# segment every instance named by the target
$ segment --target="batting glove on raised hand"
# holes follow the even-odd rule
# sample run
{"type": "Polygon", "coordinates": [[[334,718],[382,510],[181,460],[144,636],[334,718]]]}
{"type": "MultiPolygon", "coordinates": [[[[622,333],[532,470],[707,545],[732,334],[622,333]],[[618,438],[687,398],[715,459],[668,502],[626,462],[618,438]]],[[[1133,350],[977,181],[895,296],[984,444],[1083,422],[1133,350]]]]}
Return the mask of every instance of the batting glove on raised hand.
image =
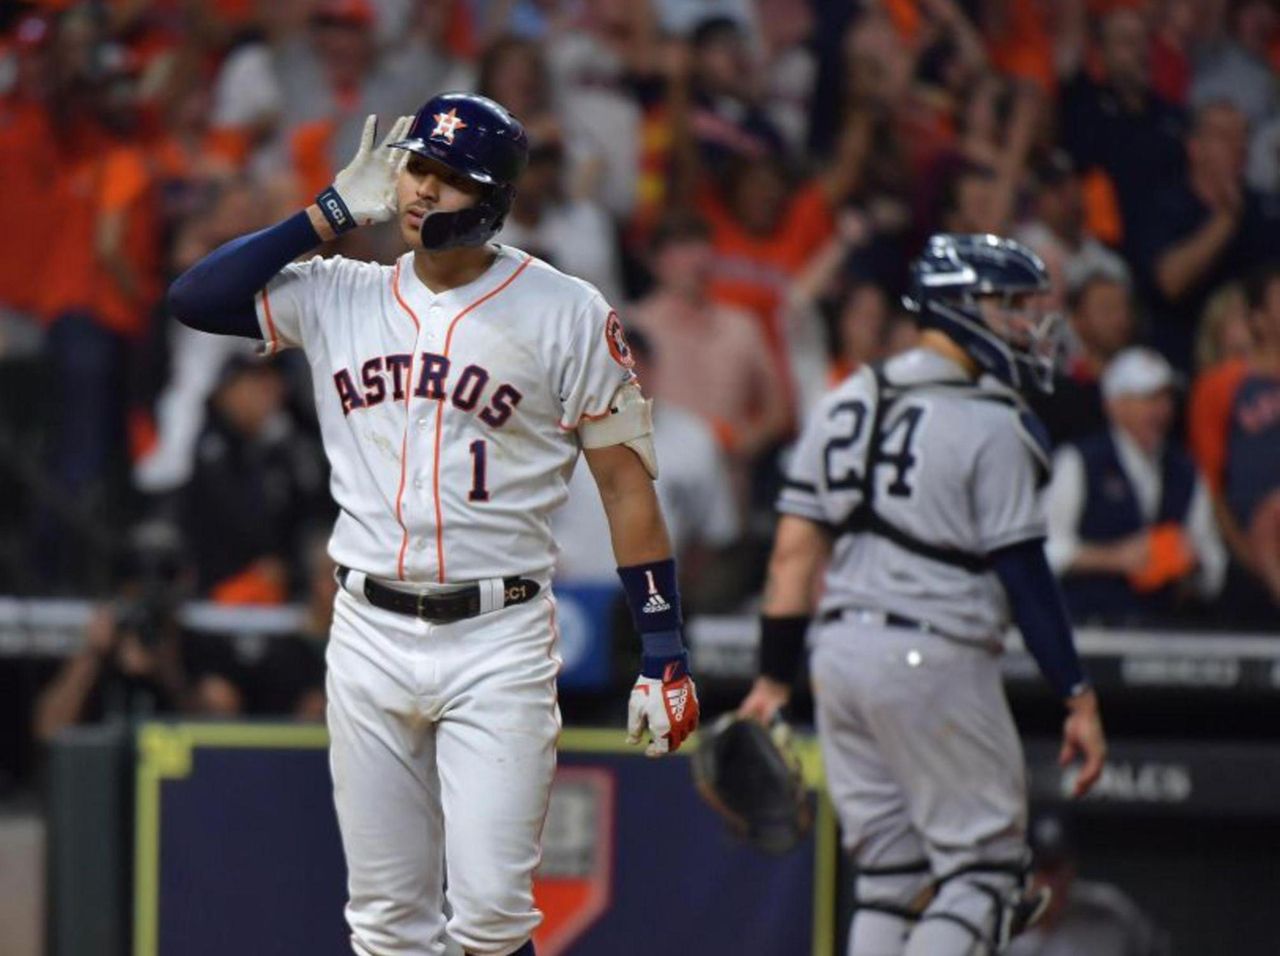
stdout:
{"type": "Polygon", "coordinates": [[[393,125],[386,138],[375,148],[377,116],[370,114],[365,122],[358,151],[349,164],[337,174],[333,184],[317,196],[316,202],[336,234],[356,227],[390,219],[397,210],[396,185],[399,174],[408,158],[408,150],[391,149],[391,144],[402,139],[408,130],[413,118],[409,116],[400,117],[393,125]]]}
{"type": "Polygon", "coordinates": [[[688,672],[687,656],[683,654],[660,664],[647,661],[630,694],[628,709],[628,743],[635,745],[644,741],[646,729],[650,739],[645,751],[647,756],[654,757],[675,752],[697,727],[700,710],[695,684],[688,672]],[[661,673],[661,677],[645,676],[649,673],[661,673]]]}

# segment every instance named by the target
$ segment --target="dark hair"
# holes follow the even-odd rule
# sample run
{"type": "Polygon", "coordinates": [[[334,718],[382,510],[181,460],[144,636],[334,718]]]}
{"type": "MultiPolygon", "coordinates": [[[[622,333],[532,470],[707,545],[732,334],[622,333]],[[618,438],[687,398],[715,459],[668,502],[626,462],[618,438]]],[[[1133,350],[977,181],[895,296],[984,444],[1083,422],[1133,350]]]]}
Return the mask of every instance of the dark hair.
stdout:
{"type": "Polygon", "coordinates": [[[1094,289],[1103,285],[1115,285],[1129,291],[1129,287],[1127,283],[1116,275],[1102,270],[1095,270],[1088,273],[1066,291],[1066,305],[1071,312],[1075,312],[1082,304],[1087,295],[1094,289]]]}
{"type": "Polygon", "coordinates": [[[656,254],[668,246],[683,241],[709,241],[712,235],[710,226],[704,218],[690,210],[678,209],[667,212],[657,224],[650,238],[649,249],[651,254],[656,254]]]}
{"type": "Polygon", "coordinates": [[[1251,310],[1261,309],[1265,303],[1269,289],[1273,283],[1280,280],[1280,261],[1273,260],[1255,269],[1244,277],[1243,284],[1247,303],[1251,310]]]}
{"type": "MultiPolygon", "coordinates": [[[[545,104],[549,85],[546,61],[541,47],[529,39],[515,36],[502,36],[495,39],[483,52],[480,58],[477,75],[476,92],[493,99],[496,92],[493,87],[495,74],[501,61],[510,54],[522,54],[531,58],[535,64],[538,84],[538,98],[545,104]]],[[[531,117],[520,117],[527,120],[531,117]]]]}
{"type": "Polygon", "coordinates": [[[726,16],[712,16],[698,22],[690,35],[690,43],[694,52],[701,52],[705,47],[722,40],[731,40],[741,38],[743,33],[740,23],[734,19],[726,16]]]}
{"type": "Polygon", "coordinates": [[[936,220],[942,221],[957,210],[959,202],[961,184],[968,179],[981,179],[989,181],[996,179],[996,173],[990,166],[964,158],[956,159],[951,168],[945,171],[937,199],[936,210],[936,220]]]}

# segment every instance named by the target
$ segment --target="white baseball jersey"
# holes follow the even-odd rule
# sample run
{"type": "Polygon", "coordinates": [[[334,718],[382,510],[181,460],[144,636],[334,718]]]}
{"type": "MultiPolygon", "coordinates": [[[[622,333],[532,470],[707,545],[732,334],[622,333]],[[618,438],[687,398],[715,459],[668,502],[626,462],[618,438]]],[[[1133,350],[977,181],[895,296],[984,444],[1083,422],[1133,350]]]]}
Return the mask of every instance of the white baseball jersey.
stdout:
{"type": "Polygon", "coordinates": [[[1015,394],[992,380],[972,385],[958,366],[936,353],[917,348],[886,362],[885,373],[897,394],[879,422],[879,454],[870,479],[866,477],[870,440],[882,396],[871,369],[865,367],[828,394],[812,416],[793,456],[778,509],[829,526],[839,535],[827,573],[822,610],[853,607],[889,612],[925,621],[944,634],[984,643],[1003,633],[1008,617],[1007,600],[994,572],[968,569],[946,557],[979,562],[992,551],[1047,534],[1039,490],[1048,471],[1047,449],[1034,436],[1035,427],[1015,394]],[[891,533],[842,533],[864,499],[868,480],[874,480],[874,511],[890,528],[891,533]],[[891,536],[894,529],[925,546],[914,550],[891,536]]]}
{"type": "Polygon", "coordinates": [[[322,438],[332,466],[331,491],[341,511],[329,544],[334,561],[377,578],[410,583],[454,583],[550,570],[555,558],[548,514],[566,498],[566,482],[580,449],[575,429],[583,420],[605,414],[617,389],[632,378],[631,361],[617,316],[594,288],[517,249],[494,244],[498,257],[480,277],[461,287],[434,294],[415,274],[412,251],[390,266],[336,258],[318,258],[285,267],[257,297],[258,316],[268,351],[302,347],[311,367],[322,438]]]}

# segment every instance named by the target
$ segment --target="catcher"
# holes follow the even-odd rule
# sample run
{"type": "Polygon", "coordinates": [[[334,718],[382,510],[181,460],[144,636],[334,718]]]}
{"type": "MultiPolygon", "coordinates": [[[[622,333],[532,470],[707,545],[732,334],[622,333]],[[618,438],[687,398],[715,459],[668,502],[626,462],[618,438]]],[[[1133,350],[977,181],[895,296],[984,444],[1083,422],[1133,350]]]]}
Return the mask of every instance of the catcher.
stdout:
{"type": "Polygon", "coordinates": [[[990,235],[937,235],[914,265],[911,304],[923,329],[919,347],[848,378],[822,401],[799,442],[778,505],[781,514],[764,594],[760,676],[738,712],[766,722],[788,701],[810,623],[815,578],[826,565],[811,670],[826,777],[857,872],[849,956],[985,956],[1001,952],[1011,935],[1036,916],[1045,899],[1027,896],[1026,791],[1022,750],[1002,689],[999,655],[1009,613],[1065,709],[1061,762],[1083,757],[1073,792],[1084,794],[1101,774],[1106,748],[1097,700],[1078,659],[1062,598],[1044,553],[1045,522],[1038,496],[1050,469],[1046,436],[1017,391],[1028,384],[1047,388],[1054,367],[1056,318],[1035,308],[1049,281],[1043,262],[1021,244],[990,235]]]}

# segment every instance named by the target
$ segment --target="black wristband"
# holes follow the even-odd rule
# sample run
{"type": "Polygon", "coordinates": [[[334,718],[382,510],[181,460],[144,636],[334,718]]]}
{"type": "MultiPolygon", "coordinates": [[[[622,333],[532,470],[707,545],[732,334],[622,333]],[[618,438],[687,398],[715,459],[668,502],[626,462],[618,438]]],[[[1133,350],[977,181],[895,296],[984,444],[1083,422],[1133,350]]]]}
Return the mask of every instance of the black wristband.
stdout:
{"type": "Polygon", "coordinates": [[[317,195],[316,204],[333,230],[335,235],[344,233],[358,227],[345,203],[337,192],[335,187],[331,185],[317,195]]]}
{"type": "Polygon", "coordinates": [[[805,642],[810,620],[810,616],[802,615],[781,617],[764,615],[761,619],[760,638],[760,658],[759,673],[763,676],[788,686],[793,684],[806,646],[805,642]]]}

